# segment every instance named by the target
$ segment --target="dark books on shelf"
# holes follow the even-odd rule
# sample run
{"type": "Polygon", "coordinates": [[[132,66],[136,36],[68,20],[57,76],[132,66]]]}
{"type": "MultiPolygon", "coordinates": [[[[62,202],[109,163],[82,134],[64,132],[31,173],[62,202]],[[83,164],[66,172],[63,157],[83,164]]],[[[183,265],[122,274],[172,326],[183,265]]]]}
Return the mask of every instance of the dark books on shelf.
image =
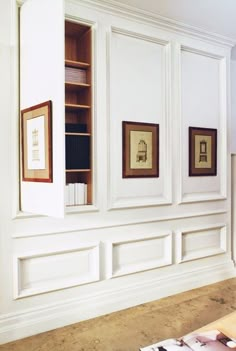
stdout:
{"type": "Polygon", "coordinates": [[[81,124],[75,123],[77,124],[71,123],[66,123],[65,126],[65,132],[72,133],[86,133],[87,131],[87,125],[85,124],[81,124]]]}
{"type": "Polygon", "coordinates": [[[90,167],[90,137],[85,135],[77,136],[79,135],[66,135],[66,169],[89,169],[90,167]]]}

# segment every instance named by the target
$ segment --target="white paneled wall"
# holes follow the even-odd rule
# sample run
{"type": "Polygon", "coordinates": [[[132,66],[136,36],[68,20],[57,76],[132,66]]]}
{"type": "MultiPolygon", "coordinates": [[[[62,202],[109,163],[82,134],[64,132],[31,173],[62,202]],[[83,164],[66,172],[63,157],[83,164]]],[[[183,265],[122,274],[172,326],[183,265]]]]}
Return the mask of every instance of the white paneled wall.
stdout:
{"type": "Polygon", "coordinates": [[[234,152],[232,155],[232,200],[231,204],[232,216],[232,254],[234,262],[236,263],[236,181],[235,183],[236,175],[236,155],[234,152]]]}
{"type": "MultiPolygon", "coordinates": [[[[108,1],[67,0],[64,13],[68,19],[93,25],[94,68],[94,179],[95,207],[71,213],[59,219],[16,211],[19,206],[20,193],[11,189],[18,189],[18,165],[19,143],[15,136],[18,125],[17,97],[19,93],[14,85],[18,75],[16,68],[17,56],[17,37],[16,4],[14,0],[10,0],[5,12],[8,21],[4,22],[5,32],[0,32],[0,49],[6,64],[6,71],[0,82],[0,88],[6,92],[6,105],[1,116],[4,127],[9,132],[7,138],[2,127],[0,142],[4,139],[5,157],[0,150],[2,171],[0,175],[1,204],[0,215],[0,277],[2,283],[0,289],[0,344],[9,341],[156,299],[165,296],[235,276],[232,249],[236,247],[231,234],[231,183],[229,131],[230,107],[229,93],[230,79],[229,73],[231,41],[220,37],[176,24],[171,29],[164,19],[135,10],[130,13],[108,1]],[[158,178],[122,179],[122,121],[146,122],[159,124],[160,136],[160,174],[158,178]],[[190,127],[217,128],[217,175],[209,177],[188,177],[188,128],[190,127]],[[7,59],[10,52],[12,56],[12,62],[7,59]]],[[[57,135],[53,150],[55,159],[53,171],[61,181],[63,177],[59,164],[64,162],[63,150],[56,147],[57,142],[63,149],[63,143],[57,135]]],[[[64,190],[58,188],[60,201],[64,190]]],[[[59,132],[61,113],[56,125],[59,132]]],[[[54,111],[53,119],[60,115],[54,111]]],[[[46,95],[45,100],[53,98],[46,95]]]]}
{"type": "Polygon", "coordinates": [[[170,85],[168,79],[168,72],[170,72],[171,63],[170,58],[170,43],[161,39],[112,27],[108,44],[110,49],[109,63],[107,62],[109,68],[110,112],[109,120],[110,126],[110,204],[111,208],[116,208],[152,205],[156,205],[171,202],[171,180],[170,176],[171,170],[168,166],[170,163],[170,145],[166,142],[170,137],[167,126],[169,122],[168,107],[170,100],[170,85]],[[160,154],[160,168],[161,170],[159,178],[133,179],[124,179],[121,177],[122,171],[122,121],[145,122],[159,124],[160,136],[160,145],[165,145],[160,154]]]}
{"type": "Polygon", "coordinates": [[[217,225],[219,226],[209,227],[205,228],[205,227],[198,228],[185,230],[178,233],[177,253],[178,261],[179,263],[197,259],[209,256],[213,256],[219,254],[225,253],[227,250],[226,241],[227,243],[227,230],[225,225],[217,225]]]}
{"type": "Polygon", "coordinates": [[[225,142],[225,135],[227,131],[226,114],[227,110],[223,108],[225,96],[225,83],[227,71],[225,65],[225,58],[210,53],[187,47],[183,47],[181,51],[181,81],[182,87],[181,94],[182,138],[183,136],[182,151],[183,156],[182,161],[182,201],[193,201],[208,200],[226,197],[227,165],[225,161],[227,151],[227,146],[225,142]],[[217,162],[218,164],[216,176],[200,177],[188,177],[188,147],[189,143],[188,136],[188,127],[192,127],[213,128],[217,128],[217,162]]]}
{"type": "Polygon", "coordinates": [[[231,60],[231,122],[232,120],[231,127],[231,152],[235,154],[236,152],[236,140],[235,136],[236,132],[236,100],[235,96],[236,86],[236,60],[234,59],[235,60],[231,60]]]}
{"type": "Polygon", "coordinates": [[[44,252],[46,251],[29,253],[15,257],[15,274],[14,281],[16,285],[15,288],[15,298],[23,297],[50,291],[74,286],[92,282],[99,280],[99,247],[97,243],[91,245],[77,248],[74,246],[70,249],[62,251],[44,252]]]}
{"type": "Polygon", "coordinates": [[[172,263],[172,233],[168,233],[157,236],[149,237],[150,238],[132,240],[107,242],[106,244],[107,272],[107,278],[110,278],[147,270],[169,265],[172,263]]]}

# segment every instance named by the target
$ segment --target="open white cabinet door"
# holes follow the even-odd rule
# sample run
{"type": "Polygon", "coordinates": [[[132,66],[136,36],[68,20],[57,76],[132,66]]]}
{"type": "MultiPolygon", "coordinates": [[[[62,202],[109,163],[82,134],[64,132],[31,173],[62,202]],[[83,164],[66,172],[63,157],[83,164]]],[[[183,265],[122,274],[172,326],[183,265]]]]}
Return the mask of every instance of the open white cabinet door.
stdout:
{"type": "Polygon", "coordinates": [[[65,143],[64,130],[64,0],[27,0],[22,6],[20,12],[20,101],[21,111],[50,100],[52,103],[52,182],[47,183],[38,181],[21,181],[21,210],[26,212],[57,217],[63,217],[65,210],[64,203],[65,165],[64,147],[65,143]]]}

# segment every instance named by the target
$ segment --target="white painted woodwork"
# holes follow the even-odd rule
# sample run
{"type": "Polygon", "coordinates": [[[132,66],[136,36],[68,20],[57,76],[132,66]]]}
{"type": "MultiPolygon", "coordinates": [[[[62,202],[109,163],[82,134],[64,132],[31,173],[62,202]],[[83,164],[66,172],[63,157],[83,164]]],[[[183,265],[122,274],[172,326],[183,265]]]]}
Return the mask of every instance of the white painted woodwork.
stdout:
{"type": "Polygon", "coordinates": [[[71,287],[96,281],[99,279],[99,251],[98,244],[96,243],[88,246],[74,247],[63,251],[41,252],[29,253],[15,257],[15,281],[16,285],[15,290],[15,298],[23,297],[65,288],[71,287]]]}
{"type": "Polygon", "coordinates": [[[22,110],[46,101],[52,100],[52,114],[53,118],[52,123],[53,127],[52,139],[53,144],[52,148],[53,154],[53,183],[31,182],[21,181],[21,210],[26,212],[60,217],[64,215],[64,173],[63,171],[65,162],[64,157],[64,48],[64,4],[62,0],[54,0],[50,1],[50,6],[47,0],[30,0],[23,4],[20,11],[20,22],[21,24],[20,33],[20,109],[22,110]]]}
{"type": "Polygon", "coordinates": [[[221,254],[225,253],[227,249],[227,227],[223,225],[214,226],[189,229],[187,229],[177,234],[177,241],[178,239],[177,248],[178,248],[177,255],[179,263],[202,258],[214,255],[221,254]]]}
{"type": "Polygon", "coordinates": [[[230,65],[231,71],[231,115],[231,152],[235,154],[236,152],[236,136],[235,138],[236,132],[236,99],[235,95],[236,89],[236,59],[232,60],[231,61],[231,67],[230,65]]]}
{"type": "Polygon", "coordinates": [[[154,236],[142,239],[110,242],[106,243],[107,259],[107,278],[115,277],[132,273],[139,272],[172,264],[172,233],[167,233],[158,236],[154,236]]]}
{"type": "MultiPolygon", "coordinates": [[[[161,277],[156,274],[147,282],[143,279],[138,279],[136,283],[128,285],[124,283],[118,285],[112,292],[108,289],[105,290],[92,288],[93,292],[89,297],[85,294],[79,298],[78,297],[69,301],[65,299],[59,299],[53,302],[52,306],[44,305],[33,309],[29,309],[21,313],[16,313],[4,316],[6,318],[0,318],[0,335],[2,342],[7,342],[13,339],[12,332],[14,332],[14,339],[18,339],[26,336],[49,330],[53,327],[58,328],[70,323],[75,323],[79,321],[88,319],[130,307],[132,305],[137,305],[157,299],[185,291],[187,286],[193,288],[214,283],[218,280],[224,280],[232,277],[235,273],[235,269],[227,263],[219,263],[209,266],[202,266],[201,269],[197,269],[193,272],[184,272],[174,275],[166,275],[161,277]]],[[[114,284],[119,278],[111,280],[114,284]]]]}
{"type": "Polygon", "coordinates": [[[204,52],[191,48],[182,47],[181,54],[181,110],[182,122],[180,127],[182,143],[181,151],[182,155],[182,187],[181,202],[188,202],[226,198],[227,165],[224,161],[227,153],[227,146],[225,140],[225,135],[227,132],[225,121],[226,116],[225,103],[226,105],[225,86],[226,73],[225,64],[225,59],[210,52],[204,52]],[[217,176],[194,177],[189,175],[189,138],[188,127],[217,128],[217,176]]]}
{"type": "Polygon", "coordinates": [[[109,47],[110,53],[108,65],[109,69],[109,100],[110,109],[109,116],[110,136],[109,141],[110,147],[109,151],[110,161],[110,204],[111,208],[116,208],[163,204],[171,202],[171,187],[169,161],[169,149],[170,145],[167,142],[169,136],[168,123],[168,105],[170,92],[168,89],[168,73],[170,69],[170,47],[168,42],[154,37],[145,36],[140,34],[115,28],[111,28],[109,47]],[[159,178],[133,178],[132,179],[122,178],[122,121],[128,121],[154,123],[159,124],[160,135],[159,146],[160,144],[159,178]]]}
{"type": "Polygon", "coordinates": [[[3,93],[1,104],[0,153],[1,164],[0,183],[0,343],[3,343],[122,309],[235,276],[235,256],[234,223],[231,231],[231,211],[235,218],[234,194],[232,212],[231,207],[230,139],[230,93],[229,59],[233,40],[145,12],[120,6],[109,0],[65,0],[65,12],[62,0],[31,0],[21,1],[23,16],[32,11],[32,16],[20,24],[27,41],[29,58],[25,56],[27,48],[21,50],[21,91],[18,90],[18,50],[17,11],[15,0],[8,0],[3,8],[0,1],[0,36],[1,72],[0,89],[3,93]],[[91,25],[93,30],[93,95],[94,135],[93,144],[94,193],[95,199],[94,206],[75,209],[64,214],[64,101],[64,16],[68,19],[91,25]],[[50,184],[21,184],[21,195],[18,191],[19,179],[19,117],[18,98],[20,94],[20,109],[51,99],[53,103],[53,166],[54,182],[50,184]],[[160,177],[156,179],[122,179],[121,120],[152,122],[160,124],[160,177]],[[188,137],[187,128],[190,124],[218,129],[218,176],[191,179],[187,176],[188,160],[188,137]],[[20,194],[24,205],[23,210],[17,213],[20,194]],[[37,216],[42,213],[50,216],[37,216]]]}
{"type": "Polygon", "coordinates": [[[193,28],[196,30],[205,30],[212,33],[217,33],[223,36],[234,38],[236,38],[236,30],[234,24],[234,14],[236,9],[234,1],[228,0],[224,2],[211,0],[199,0],[198,2],[186,0],[178,0],[178,4],[174,1],[170,0],[150,0],[146,2],[142,0],[117,0],[126,6],[128,11],[134,7],[150,13],[154,16],[159,16],[162,20],[162,16],[173,26],[179,22],[182,22],[186,27],[193,28]]]}
{"type": "Polygon", "coordinates": [[[236,220],[236,180],[235,182],[236,176],[236,154],[232,154],[231,160],[232,172],[232,200],[231,204],[232,216],[232,231],[231,235],[232,241],[232,254],[235,265],[236,263],[236,220]]]}

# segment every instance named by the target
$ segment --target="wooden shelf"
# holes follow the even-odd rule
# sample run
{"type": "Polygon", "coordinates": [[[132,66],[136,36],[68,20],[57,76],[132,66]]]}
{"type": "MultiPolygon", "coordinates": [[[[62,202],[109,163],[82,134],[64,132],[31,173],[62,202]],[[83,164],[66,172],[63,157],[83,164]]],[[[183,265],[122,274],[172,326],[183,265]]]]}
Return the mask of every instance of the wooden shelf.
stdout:
{"type": "Polygon", "coordinates": [[[77,91],[83,89],[92,87],[90,86],[92,85],[85,83],[77,83],[69,82],[65,82],[65,88],[70,91],[77,91]]]}
{"type": "Polygon", "coordinates": [[[90,169],[66,169],[66,173],[76,173],[85,172],[89,172],[92,170],[90,169]]]}
{"type": "Polygon", "coordinates": [[[93,158],[91,141],[93,133],[92,118],[92,72],[92,31],[90,26],[69,21],[65,21],[65,58],[64,62],[65,66],[65,139],[66,146],[65,151],[65,159],[66,163],[65,172],[66,184],[76,184],[81,183],[86,185],[87,200],[85,205],[93,203],[93,171],[91,166],[93,158]]]}
{"type": "Polygon", "coordinates": [[[65,132],[65,135],[78,136],[91,136],[91,134],[89,133],[84,133],[70,132],[65,132]]]}
{"type": "Polygon", "coordinates": [[[78,68],[86,69],[90,67],[90,64],[89,63],[76,61],[70,60],[65,60],[65,66],[69,67],[73,67],[78,68]]]}
{"type": "Polygon", "coordinates": [[[89,202],[85,203],[87,204],[75,205],[66,205],[66,207],[69,213],[71,212],[72,213],[78,208],[87,208],[87,206],[91,206],[93,204],[89,202]]]}
{"type": "Polygon", "coordinates": [[[65,108],[68,110],[73,110],[73,111],[77,110],[81,110],[82,108],[82,110],[86,109],[86,110],[91,108],[91,106],[87,105],[71,104],[65,104],[65,108]]]}

